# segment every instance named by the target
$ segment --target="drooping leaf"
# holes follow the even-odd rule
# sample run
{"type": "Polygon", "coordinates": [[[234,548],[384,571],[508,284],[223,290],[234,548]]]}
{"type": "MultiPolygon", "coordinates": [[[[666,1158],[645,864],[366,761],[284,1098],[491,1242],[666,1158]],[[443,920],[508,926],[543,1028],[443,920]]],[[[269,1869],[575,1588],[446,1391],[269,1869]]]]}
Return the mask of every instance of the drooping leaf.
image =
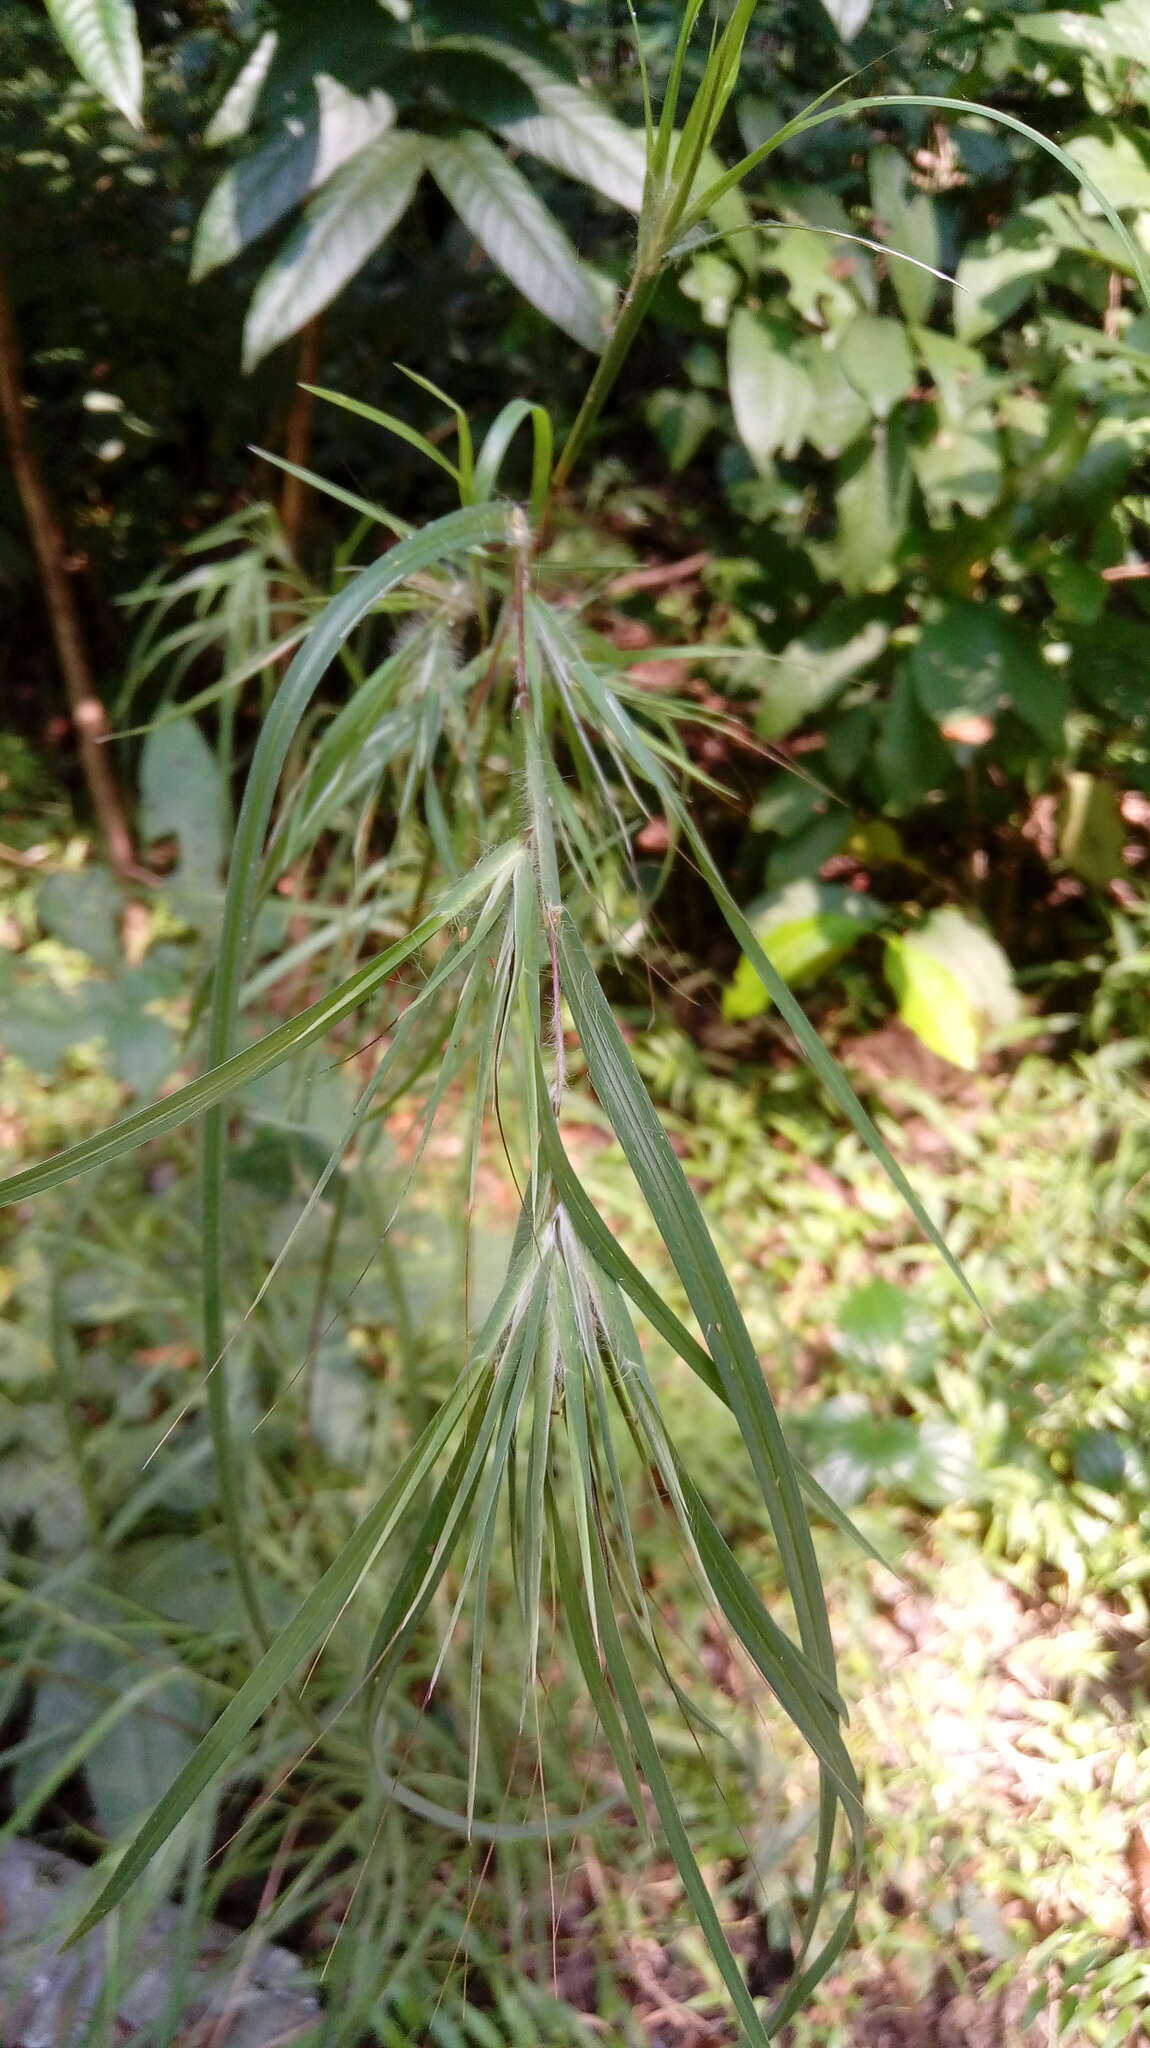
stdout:
{"type": "Polygon", "coordinates": [[[713,401],[704,391],[667,388],[652,393],[645,406],[645,416],[673,473],[678,474],[690,464],[706,436],[717,423],[718,413],[713,401]]]}
{"type": "Polygon", "coordinates": [[[427,142],[419,135],[405,132],[388,134],[359,151],[329,181],[308,207],[304,218],[258,283],[244,326],[244,362],[249,369],[279,343],[297,331],[330,302],[384,240],[406,210],[427,162],[427,142]]]}
{"type": "Polygon", "coordinates": [[[868,404],[875,418],[883,422],[914,386],[916,379],[915,366],[904,328],[899,321],[862,314],[846,328],[839,341],[838,358],[845,375],[868,404]]]}
{"type": "Polygon", "coordinates": [[[45,0],[46,9],[58,36],[82,77],[137,127],[141,123],[143,65],[133,0],[45,0]]]}
{"type": "Polygon", "coordinates": [[[731,401],[739,436],[760,472],[767,473],[777,452],[793,456],[800,448],[813,397],[812,385],[803,367],[796,361],[791,334],[783,324],[739,307],[731,318],[728,337],[728,370],[731,401]]]}
{"type": "Polygon", "coordinates": [[[598,354],[605,344],[609,315],[603,292],[579,258],[562,227],[524,177],[489,138],[476,132],[437,141],[429,157],[429,168],[452,206],[489,256],[534,306],[582,345],[598,354]]]}
{"type": "Polygon", "coordinates": [[[394,103],[381,91],[364,96],[349,93],[335,80],[321,76],[315,82],[317,109],[313,119],[288,123],[257,150],[227,170],[212,191],[197,224],[191,259],[191,275],[194,282],[234,257],[306,197],[323,186],[345,162],[390,130],[394,121],[394,103]]]}
{"type": "Polygon", "coordinates": [[[1015,1024],[1022,1010],[1006,956],[988,932],[954,907],[948,907],[934,913],[916,932],[886,940],[885,973],[897,1000],[901,1018],[929,1050],[958,1066],[974,1071],[989,1037],[1015,1024]]]}
{"type": "Polygon", "coordinates": [[[994,722],[1003,707],[1010,704],[1053,752],[1059,748],[1069,699],[1062,674],[1043,659],[1038,639],[1027,627],[996,606],[956,600],[944,605],[924,627],[911,655],[911,671],[921,707],[945,734],[961,737],[961,726],[971,718],[994,722]]]}
{"type": "MultiPolygon", "coordinates": [[[[751,917],[751,926],[769,962],[789,985],[800,986],[812,982],[836,964],[860,938],[883,922],[887,910],[871,896],[802,878],[789,884],[751,917]]],[[[770,1007],[771,997],[750,960],[743,958],[723,996],[723,1015],[730,1021],[740,1021],[760,1015],[770,1007]]]]}

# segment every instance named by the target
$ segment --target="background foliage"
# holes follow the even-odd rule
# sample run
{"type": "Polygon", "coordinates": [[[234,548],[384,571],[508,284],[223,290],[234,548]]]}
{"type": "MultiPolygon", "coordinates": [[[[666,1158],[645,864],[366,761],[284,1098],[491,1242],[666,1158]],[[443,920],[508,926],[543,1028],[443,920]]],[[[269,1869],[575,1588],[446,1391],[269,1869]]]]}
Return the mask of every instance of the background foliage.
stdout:
{"type": "MultiPolygon", "coordinates": [[[[1123,2043],[1148,1989],[1123,1865],[1146,1798],[1144,1686],[1148,317],[1136,291],[1150,236],[1150,25],[1138,0],[1054,12],[781,1],[758,9],[717,153],[731,162],[858,66],[857,91],[988,103],[1056,135],[1091,185],[985,113],[873,106],[789,140],[678,252],[592,448],[586,489],[562,492],[537,564],[534,660],[569,696],[551,791],[590,944],[693,1186],[703,1193],[792,1443],[832,1497],[911,1575],[911,1594],[821,1536],[853,1697],[864,1702],[861,1769],[884,1830],[865,1953],[799,2027],[821,2042],[864,2040],[908,1973],[925,2000],[941,1947],[1024,1989],[1018,2025],[1123,2043]],[[717,930],[691,834],[703,830],[769,964],[812,999],[985,1302],[989,1337],[919,1242],[856,1134],[829,1129],[823,1104],[783,1051],[752,948],[717,930]],[[1020,1684],[1006,1788],[980,1753],[934,1756],[924,1730],[964,1686],[968,1719],[1020,1684]],[[649,818],[634,789],[654,758],[682,776],[683,802],[649,818]],[[578,751],[587,706],[627,708],[598,768],[578,751]],[[979,1615],[977,1655],[937,1651],[931,1614],[979,1615]],[[985,1854],[940,1816],[980,1788],[985,1854]],[[884,1681],[888,1620],[913,1647],[905,1683],[884,1681]],[[1127,242],[1099,207],[1098,187],[1127,222],[1127,242]]],[[[173,1087],[221,918],[236,799],[289,657],[331,593],[409,523],[512,484],[539,497],[544,404],[569,423],[626,277],[640,202],[642,89],[626,8],[503,1],[463,8],[14,6],[0,20],[0,166],[27,395],[71,547],[140,837],[162,879],[142,916],[122,885],[60,836],[43,762],[61,762],[39,597],[14,496],[0,497],[0,575],[17,625],[0,655],[16,712],[1,761],[16,856],[47,838],[51,873],[12,892],[0,957],[0,1028],[15,1078],[0,1113],[18,1161],[173,1087]]],[[[331,1959],[351,2038],[581,2038],[577,2009],[623,2030],[723,2011],[721,1942],[707,1955],[679,1908],[713,1900],[726,1942],[762,1996],[784,1982],[791,1924],[824,1874],[811,1866],[809,1759],[764,1756],[759,1695],[668,1536],[676,1432],[770,1616],[788,1591],[735,1430],[657,1345],[662,1416],[584,1340],[564,1420],[569,1472],[593,1471],[578,1520],[580,1565],[627,1589],[629,1628],[671,1698],[691,1687],[700,1642],[720,1676],[705,1760],[644,1694],[695,1865],[655,1862],[618,1801],[583,1812],[580,1779],[610,1769],[582,1698],[578,1658],[549,1643],[539,1693],[547,1810],[576,1818],[615,1883],[579,1892],[567,1933],[534,1821],[485,1838],[446,1876],[437,1826],[478,1810],[498,1830],[539,1788],[521,1763],[522,1684],[468,1653],[441,1657],[470,1581],[499,1616],[524,1610],[516,1545],[477,1534],[412,1629],[410,1692],[349,1733],[338,1717],[380,1649],[378,1610],[347,1621],[311,1674],[325,1740],[301,1756],[290,1696],[236,1756],[224,1806],[177,1825],[155,1882],[218,1849],[211,1908],[246,1922],[270,1864],[285,1887],[265,1922],[331,1959]],[[643,2007],[643,1943],[661,1943],[654,2020],[643,2007]]],[[[227,1476],[209,1475],[220,1386],[190,1370],[217,1345],[187,1263],[197,1241],[184,1143],[156,1126],[146,1159],[41,1212],[5,1266],[9,1824],[94,1848],[152,1808],[250,1668],[243,1606],[226,1607],[227,1476]]],[[[229,1372],[257,1539],[249,1587],[273,1625],[340,1569],[365,1503],[454,1385],[453,1343],[496,1294],[516,1214],[456,1100],[450,972],[474,968],[460,905],[432,935],[429,981],[403,965],[406,1021],[380,1069],[428,1117],[414,1142],[345,1042],[358,1094],[312,1053],[300,1079],[263,1074],[244,1096],[227,1162],[232,1302],[245,1298],[229,1372]],[[383,1220],[402,1209],[390,1259],[364,1280],[383,1220]]],[[[291,744],[242,1013],[275,1025],[439,901],[431,886],[516,825],[519,707],[487,637],[507,578],[428,558],[419,588],[362,621],[291,744]]],[[[583,1181],[664,1300],[689,1313],[573,1043],[583,1181]]],[[[558,1354],[615,1300],[586,1246],[557,1245],[535,1307],[558,1354]]],[[[524,886],[498,925],[500,1048],[514,1039],[550,971],[524,886]]],[[[525,1465],[513,1467],[508,1535],[538,1514],[539,1410],[503,1387],[525,1465]]],[[[529,1057],[523,1095],[496,1103],[519,1183],[537,1172],[529,1057]]],[[[681,9],[652,4],[639,26],[661,78],[681,9]]]]}

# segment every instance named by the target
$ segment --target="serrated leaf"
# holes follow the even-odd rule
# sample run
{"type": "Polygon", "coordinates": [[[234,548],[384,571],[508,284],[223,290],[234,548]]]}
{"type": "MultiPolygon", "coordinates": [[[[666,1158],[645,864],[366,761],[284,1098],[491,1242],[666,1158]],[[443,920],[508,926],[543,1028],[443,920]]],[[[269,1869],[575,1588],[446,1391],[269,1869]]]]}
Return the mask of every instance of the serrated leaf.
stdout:
{"type": "Polygon", "coordinates": [[[838,359],[845,376],[866,401],[876,420],[884,421],[914,386],[916,379],[914,362],[904,328],[899,321],[861,314],[844,330],[838,345],[838,359]]]}
{"type": "Polygon", "coordinates": [[[409,204],[427,162],[427,141],[417,134],[388,134],[361,150],[333,176],[309,206],[302,221],[259,282],[244,325],[244,362],[248,369],[327,306],[388,235],[409,204]]]}
{"type": "Polygon", "coordinates": [[[428,162],[433,176],[458,215],[489,256],[535,307],[581,344],[598,354],[605,344],[609,313],[602,293],[560,225],[525,178],[487,137],[473,132],[460,138],[438,140],[428,162]]]}
{"type": "Polygon", "coordinates": [[[1010,704],[1053,752],[1060,747],[1069,697],[1061,674],[1043,659],[1036,634],[996,606],[957,600],[943,606],[924,627],[911,655],[911,672],[921,707],[941,730],[972,717],[995,720],[1004,706],[1010,704]]]}
{"type": "MultiPolygon", "coordinates": [[[[810,983],[838,963],[858,940],[884,920],[886,908],[870,896],[803,878],[789,884],[750,918],[751,928],[769,962],[790,987],[810,983]]],[[[743,957],[723,997],[723,1016],[729,1021],[742,1021],[764,1013],[772,1004],[768,991],[750,959],[743,957]]]]}
{"type": "Polygon", "coordinates": [[[1019,1017],[1022,1008],[1006,956],[988,932],[955,908],[948,907],[934,913],[916,932],[887,940],[884,968],[902,1019],[928,1049],[961,1068],[975,1070],[990,1033],[1009,1028],[1019,1017]]]}
{"type": "Polygon", "coordinates": [[[813,400],[813,388],[804,368],[796,360],[791,331],[782,324],[739,307],[731,318],[728,337],[728,371],[731,402],[740,438],[760,472],[769,472],[775,454],[795,455],[802,443],[805,425],[813,400]]]}
{"type": "Polygon", "coordinates": [[[381,91],[365,96],[350,93],[335,80],[321,75],[314,81],[318,107],[313,119],[286,125],[252,154],[230,168],[214,187],[199,218],[191,259],[191,278],[195,282],[235,256],[305,198],[322,187],[344,163],[392,128],[395,115],[394,103],[381,91]]]}
{"type": "Polygon", "coordinates": [[[137,127],[141,125],[143,65],[133,0],[44,0],[48,14],[59,37],[81,76],[137,127]]]}

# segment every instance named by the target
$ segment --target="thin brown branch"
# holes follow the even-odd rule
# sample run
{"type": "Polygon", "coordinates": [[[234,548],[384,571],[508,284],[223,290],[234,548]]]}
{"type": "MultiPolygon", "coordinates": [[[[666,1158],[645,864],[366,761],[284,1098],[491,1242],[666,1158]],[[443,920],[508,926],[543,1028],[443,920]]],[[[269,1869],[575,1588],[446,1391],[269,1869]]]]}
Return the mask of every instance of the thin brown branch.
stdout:
{"type": "Polygon", "coordinates": [[[106,712],[96,690],[75,594],[66,565],[68,549],[52,497],[41,467],[24,392],[21,354],[3,254],[0,249],[0,407],[15,480],[36,559],[42,594],[63,680],[82,771],[100,836],[110,864],[121,873],[139,878],[132,839],[109,752],[100,744],[107,732],[106,712]]]}
{"type": "Polygon", "coordinates": [[[696,576],[712,560],[709,551],[701,551],[675,562],[662,562],[623,572],[614,578],[607,587],[607,596],[618,597],[641,591],[663,588],[696,576]]]}

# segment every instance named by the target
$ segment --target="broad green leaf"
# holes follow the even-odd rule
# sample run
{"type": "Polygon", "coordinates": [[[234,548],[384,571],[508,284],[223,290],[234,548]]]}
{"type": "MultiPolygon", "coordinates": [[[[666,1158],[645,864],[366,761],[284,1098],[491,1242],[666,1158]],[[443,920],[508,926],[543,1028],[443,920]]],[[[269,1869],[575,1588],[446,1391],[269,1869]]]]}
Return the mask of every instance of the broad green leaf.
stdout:
{"type": "Polygon", "coordinates": [[[666,388],[651,394],[644,408],[644,415],[673,474],[678,474],[690,464],[706,436],[718,423],[719,415],[713,400],[703,391],[666,388]]]}
{"type": "Polygon", "coordinates": [[[1118,615],[1104,617],[1084,627],[1073,627],[1067,636],[1071,646],[1070,679],[1074,691],[1109,718],[1145,727],[1150,717],[1150,623],[1118,615]]]}
{"type": "Polygon", "coordinates": [[[951,424],[962,423],[974,411],[982,411],[1001,385],[1003,379],[993,371],[977,349],[948,335],[929,329],[917,328],[912,331],[911,339],[936,388],[937,404],[944,420],[951,424]]]}
{"type": "Polygon", "coordinates": [[[598,284],[580,260],[562,227],[521,173],[487,137],[475,132],[460,137],[438,139],[429,157],[429,169],[452,206],[488,255],[533,305],[579,343],[598,354],[604,347],[610,312],[598,284]]]}
{"type": "Polygon", "coordinates": [[[929,273],[940,265],[940,235],[935,205],[928,195],[911,187],[909,167],[901,151],[882,144],[871,152],[869,169],[872,200],[876,217],[876,234],[894,251],[916,260],[912,262],[899,261],[897,255],[888,264],[889,277],[905,320],[913,324],[926,321],[939,289],[938,280],[929,273]]]}
{"type": "Polygon", "coordinates": [[[873,1416],[860,1396],[845,1395],[827,1402],[804,1420],[799,1435],[815,1476],[843,1508],[852,1508],[873,1491],[907,1497],[930,1510],[977,1498],[982,1486],[969,1434],[954,1424],[938,1418],[920,1422],[911,1419],[873,1416]]]}
{"type": "MultiPolygon", "coordinates": [[[[887,914],[885,907],[867,895],[803,878],[788,885],[750,917],[751,928],[770,964],[790,987],[811,983],[839,961],[864,934],[880,925],[887,914]]],[[[755,1017],[770,1008],[771,998],[752,961],[744,956],[723,996],[723,1015],[731,1022],[755,1017]]]]}
{"type": "Polygon", "coordinates": [[[1143,0],[1113,0],[1096,14],[1085,14],[1071,10],[1060,10],[1032,15],[1017,13],[1011,24],[1016,33],[1040,42],[1065,48],[1102,60],[1123,56],[1150,68],[1150,21],[1143,0]]]}
{"type": "Polygon", "coordinates": [[[1039,277],[1052,268],[1058,257],[1058,247],[1043,224],[1017,215],[979,241],[972,243],[961,259],[955,273],[954,314],[955,333],[961,341],[975,341],[996,329],[1029,298],[1039,277]]]}
{"type": "Polygon", "coordinates": [[[777,453],[794,456],[802,443],[805,425],[813,402],[813,390],[806,372],[795,359],[793,336],[783,324],[739,307],[731,318],[728,339],[728,371],[731,402],[739,435],[760,472],[767,474],[777,453]]]}
{"type": "Polygon", "coordinates": [[[1003,488],[1004,470],[1001,440],[992,414],[988,410],[983,416],[973,415],[958,428],[945,428],[911,453],[914,473],[932,520],[945,525],[956,507],[972,519],[984,516],[997,503],[1003,488]]]}
{"type": "Polygon", "coordinates": [[[140,832],[145,844],[175,837],[179,851],[178,869],[167,887],[181,913],[199,923],[218,906],[222,874],[227,851],[226,794],[217,761],[195,720],[190,717],[150,730],[144,743],[140,772],[141,809],[140,832]]]}
{"type": "Polygon", "coordinates": [[[197,223],[190,268],[193,282],[233,258],[301,201],[324,185],[347,160],[388,132],[394,123],[394,103],[381,91],[363,97],[349,92],[335,80],[321,75],[315,81],[317,112],[310,120],[288,123],[254,152],[226,171],[211,193],[197,223]]]}
{"type": "Polygon", "coordinates": [[[1059,822],[1059,854],[1073,871],[1099,889],[1129,873],[1122,854],[1127,837],[1117,792],[1108,781],[1084,771],[1068,771],[1059,822]]]}
{"type": "Polygon", "coordinates": [[[1010,704],[1052,752],[1060,748],[1069,697],[1061,673],[1044,660],[1036,634],[996,606],[957,599],[943,606],[925,626],[911,654],[911,672],[921,707],[946,736],[961,740],[967,720],[995,721],[1004,707],[1010,704]]]}
{"type": "Polygon", "coordinates": [[[426,164],[428,145],[424,137],[405,132],[385,135],[359,151],[330,180],[309,206],[303,219],[257,285],[244,327],[244,362],[249,368],[328,305],[391,231],[409,205],[426,164]]]}
{"type": "Polygon", "coordinates": [[[910,503],[911,471],[902,416],[898,414],[892,421],[875,423],[869,448],[852,450],[840,466],[841,481],[834,495],[839,518],[837,540],[822,552],[830,573],[840,576],[844,589],[851,595],[888,589],[895,580],[896,558],[906,527],[910,503]]]}
{"type": "MultiPolygon", "coordinates": [[[[1112,123],[1100,124],[1099,132],[1082,134],[1067,142],[1066,151],[1074,163],[1107,194],[1113,205],[1120,210],[1145,210],[1150,207],[1150,161],[1134,130],[1112,123]]],[[[1084,193],[1084,203],[1088,211],[1100,211],[1089,190],[1084,193]]]]}
{"type": "Polygon", "coordinates": [[[124,901],[122,889],[107,868],[95,863],[73,873],[63,872],[48,877],[37,892],[36,913],[43,929],[58,940],[81,951],[97,965],[114,969],[122,959],[118,925],[124,901]]]}
{"type": "Polygon", "coordinates": [[[938,729],[923,711],[909,673],[903,668],[897,675],[890,698],[884,709],[875,760],[888,805],[900,817],[914,810],[928,793],[944,787],[955,775],[955,757],[940,736],[938,729]]]}
{"type": "MultiPolygon", "coordinates": [[[[99,1828],[110,1841],[123,1836],[166,1791],[194,1748],[206,1718],[203,1692],[188,1673],[174,1664],[161,1641],[135,1630],[121,1655],[109,1643],[80,1638],[64,1639],[38,1684],[29,1732],[52,1732],[59,1748],[76,1741],[91,1724],[95,1708],[151,1673],[152,1685],[132,1710],[117,1716],[85,1755],[83,1769],[99,1828]]],[[[18,1799],[34,1787],[39,1766],[28,1765],[14,1790],[18,1799]]],[[[93,1598],[92,1619],[100,1618],[103,1606],[93,1598]]],[[[86,1619],[84,1604],[77,1611],[86,1619]]]]}
{"type": "Polygon", "coordinates": [[[801,636],[790,642],[764,672],[755,728],[763,739],[776,740],[787,735],[806,719],[833,701],[849,682],[869,668],[887,646],[890,636],[890,624],[855,603],[829,607],[801,636]]]}
{"type": "Polygon", "coordinates": [[[565,82],[521,52],[500,46],[503,58],[530,88],[540,111],[498,125],[507,142],[585,184],[636,216],[642,208],[647,155],[645,134],[625,126],[586,90],[565,82]]]}
{"type": "Polygon", "coordinates": [[[133,126],[140,126],[143,85],[143,65],[133,0],[44,0],[48,14],[59,37],[81,76],[128,119],[133,126]]]}
{"type": "Polygon", "coordinates": [[[865,25],[873,9],[874,0],[822,0],[823,6],[844,42],[850,43],[865,25]]]}
{"type": "Polygon", "coordinates": [[[885,970],[903,1020],[928,1049],[961,1068],[975,1070],[990,1034],[1008,1029],[1021,1015],[1021,1005],[1006,956],[988,932],[954,907],[936,911],[916,932],[886,941],[885,970]]]}
{"type": "Polygon", "coordinates": [[[916,379],[915,366],[904,328],[897,320],[863,315],[853,321],[842,334],[838,346],[838,359],[846,377],[866,400],[875,418],[883,422],[914,386],[916,379]]]}
{"type": "Polygon", "coordinates": [[[825,457],[836,459],[866,432],[872,422],[869,403],[846,375],[838,347],[828,345],[828,340],[811,337],[799,353],[799,358],[809,377],[812,388],[811,404],[805,426],[805,439],[825,457]]]}

